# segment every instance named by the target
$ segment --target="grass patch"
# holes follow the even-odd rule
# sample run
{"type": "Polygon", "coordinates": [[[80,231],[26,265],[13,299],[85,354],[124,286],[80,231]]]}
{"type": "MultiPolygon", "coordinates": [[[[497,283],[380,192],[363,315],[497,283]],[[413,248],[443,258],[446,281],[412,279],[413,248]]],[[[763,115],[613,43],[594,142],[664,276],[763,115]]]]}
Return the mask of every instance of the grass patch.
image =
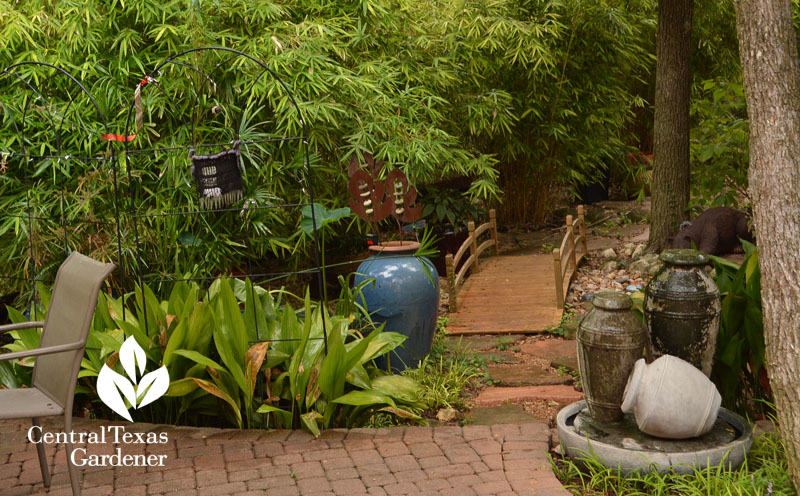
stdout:
{"type": "Polygon", "coordinates": [[[755,439],[746,460],[741,467],[732,470],[723,465],[710,467],[685,475],[652,472],[631,474],[627,476],[620,475],[618,471],[604,467],[596,458],[581,459],[578,464],[566,458],[551,459],[556,476],[573,494],[580,495],[672,496],[677,495],[701,496],[778,495],[792,496],[797,494],[790,480],[782,442],[776,433],[766,433],[755,439]]]}
{"type": "Polygon", "coordinates": [[[435,414],[440,408],[454,408],[460,410],[469,409],[465,392],[472,387],[474,383],[485,380],[485,363],[473,352],[462,347],[460,342],[453,348],[449,347],[445,338],[447,334],[446,328],[447,318],[440,318],[437,324],[437,330],[430,353],[421,362],[419,368],[406,370],[404,374],[418,382],[424,388],[421,400],[426,406],[426,410],[435,414]]]}

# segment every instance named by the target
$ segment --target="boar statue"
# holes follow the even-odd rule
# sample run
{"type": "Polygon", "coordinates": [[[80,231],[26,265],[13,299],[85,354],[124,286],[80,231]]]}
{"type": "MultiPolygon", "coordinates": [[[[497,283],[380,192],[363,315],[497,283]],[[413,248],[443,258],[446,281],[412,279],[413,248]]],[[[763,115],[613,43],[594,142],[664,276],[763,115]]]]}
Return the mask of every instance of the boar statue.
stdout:
{"type": "Polygon", "coordinates": [[[741,252],[741,239],[753,243],[753,237],[748,228],[748,219],[746,214],[742,212],[729,207],[714,207],[705,211],[691,222],[684,222],[676,235],[670,241],[670,248],[692,248],[692,243],[699,250],[705,253],[713,255],[722,255],[735,252],[741,252]]]}

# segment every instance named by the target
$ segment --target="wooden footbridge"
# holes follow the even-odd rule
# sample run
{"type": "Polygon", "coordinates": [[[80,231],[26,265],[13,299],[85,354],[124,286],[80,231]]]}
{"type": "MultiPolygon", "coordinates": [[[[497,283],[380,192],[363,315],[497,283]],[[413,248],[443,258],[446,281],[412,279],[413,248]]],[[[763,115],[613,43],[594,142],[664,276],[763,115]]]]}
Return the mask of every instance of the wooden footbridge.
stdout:
{"type": "Polygon", "coordinates": [[[552,254],[521,253],[498,256],[498,243],[495,210],[490,211],[490,221],[476,228],[473,222],[469,222],[469,237],[455,254],[446,256],[450,296],[450,319],[447,331],[452,334],[522,333],[536,332],[559,323],[562,316],[565,295],[579,263],[587,255],[586,233],[583,206],[578,206],[578,218],[574,219],[569,215],[566,219],[566,231],[560,247],[553,250],[552,254]],[[481,255],[489,248],[493,248],[494,257],[481,259],[481,255]],[[479,244],[480,237],[486,233],[490,238],[479,244]]]}

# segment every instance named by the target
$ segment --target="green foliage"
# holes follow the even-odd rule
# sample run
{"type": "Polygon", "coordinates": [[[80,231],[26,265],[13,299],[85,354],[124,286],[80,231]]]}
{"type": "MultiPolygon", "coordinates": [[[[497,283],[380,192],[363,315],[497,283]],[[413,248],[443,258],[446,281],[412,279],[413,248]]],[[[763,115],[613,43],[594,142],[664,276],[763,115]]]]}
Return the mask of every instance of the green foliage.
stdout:
{"type": "Polygon", "coordinates": [[[695,87],[690,111],[692,120],[690,151],[691,152],[692,190],[690,207],[701,211],[711,206],[727,206],[738,207],[749,198],[747,194],[749,158],[749,125],[742,83],[738,80],[713,79],[704,81],[695,87]]]}
{"type": "MultiPolygon", "coordinates": [[[[131,155],[132,181],[128,182],[125,162],[119,164],[124,218],[128,212],[127,195],[133,191],[140,219],[142,253],[147,273],[164,279],[178,274],[201,275],[229,273],[244,265],[246,254],[265,263],[288,252],[287,240],[297,231],[299,212],[265,209],[272,206],[307,201],[306,188],[312,184],[319,202],[329,207],[344,204],[347,160],[355,153],[369,151],[404,170],[412,182],[421,183],[457,175],[474,177],[473,197],[488,198],[497,194],[495,160],[460,137],[450,114],[449,93],[458,89],[458,64],[429,50],[435,34],[425,32],[413,4],[378,1],[357,6],[343,2],[331,4],[227,1],[198,3],[188,10],[184,2],[10,2],[0,1],[0,67],[22,60],[44,60],[68,68],[87,85],[110,120],[111,132],[124,133],[135,85],[159,62],[182,50],[203,46],[234,47],[266,62],[293,91],[304,122],[281,86],[247,59],[237,59],[228,67],[228,55],[200,51],[180,59],[209,71],[213,85],[183,65],[166,65],[156,77],[161,91],[149,84],[142,89],[144,125],[132,148],[222,143],[241,137],[245,177],[245,207],[242,211],[208,215],[202,219],[162,213],[195,210],[197,201],[185,151],[131,155]],[[316,181],[306,185],[302,142],[245,144],[249,141],[302,135],[302,123],[307,124],[311,164],[316,181]]],[[[36,212],[58,211],[57,191],[63,184],[70,193],[67,218],[105,218],[113,209],[109,166],[84,165],[69,173],[52,174],[54,163],[37,163],[37,182],[31,185],[36,212]]],[[[71,109],[88,130],[63,129],[65,154],[99,147],[97,119],[84,100],[71,109]]],[[[0,261],[20,275],[30,266],[24,222],[17,220],[2,227],[16,235],[3,237],[0,261]]],[[[77,231],[68,242],[71,248],[90,254],[104,246],[103,259],[114,258],[112,228],[92,245],[90,236],[77,231]]],[[[52,153],[55,140],[47,138],[47,119],[28,119],[25,138],[34,149],[52,153]]],[[[25,198],[23,181],[0,182],[0,204],[21,213],[25,198]]],[[[128,274],[133,261],[132,218],[123,219],[123,263],[128,274]]],[[[0,139],[3,149],[20,149],[7,112],[2,112],[0,139]]],[[[18,102],[14,115],[32,105],[17,86],[4,94],[4,101],[18,102]]],[[[58,245],[49,225],[31,236],[48,250],[58,245]]],[[[68,101],[64,82],[44,92],[55,102],[68,101]]],[[[58,253],[36,252],[35,265],[52,263],[58,253]]],[[[291,265],[308,260],[309,244],[302,244],[291,265]]]]}
{"type": "Polygon", "coordinates": [[[513,339],[498,338],[497,350],[500,351],[505,351],[509,349],[510,345],[514,342],[513,339]]]}
{"type": "Polygon", "coordinates": [[[472,201],[468,197],[450,189],[433,187],[427,187],[423,200],[424,206],[422,216],[432,224],[440,226],[448,223],[456,230],[465,229],[464,223],[469,219],[475,220],[486,215],[486,211],[472,201]]]}
{"type": "Polygon", "coordinates": [[[773,495],[792,496],[796,494],[790,479],[782,442],[776,433],[766,433],[755,438],[747,457],[740,468],[732,469],[723,462],[685,475],[669,473],[645,472],[634,473],[623,476],[617,470],[604,467],[593,453],[577,460],[562,459],[557,461],[551,460],[556,477],[564,483],[566,488],[575,494],[588,495],[644,495],[668,496],[676,494],[691,496],[722,495],[773,495]]]}
{"type": "MultiPolygon", "coordinates": [[[[203,296],[197,284],[177,282],[167,300],[161,300],[147,287],[121,299],[100,295],[79,377],[78,394],[84,394],[101,409],[93,379],[105,364],[122,373],[118,360],[119,348],[128,336],[134,337],[152,364],[167,366],[172,381],[165,397],[132,414],[137,421],[194,425],[217,424],[220,410],[230,426],[254,428],[265,427],[304,428],[318,435],[320,428],[366,425],[377,412],[401,419],[421,421],[417,413],[421,409],[419,384],[408,378],[387,375],[373,366],[372,360],[395,349],[406,337],[374,328],[366,315],[356,318],[362,311],[355,300],[361,288],[352,289],[345,285],[337,307],[345,312],[332,315],[305,295],[299,313],[288,302],[282,303],[283,291],[267,291],[246,281],[217,279],[203,296]],[[365,330],[350,329],[349,322],[367,322],[365,330]],[[323,322],[327,331],[327,354],[325,350],[323,322]],[[123,305],[129,305],[123,317],[123,305]]],[[[0,371],[0,379],[7,388],[29,383],[33,360],[23,359],[0,371]]],[[[15,341],[5,347],[16,352],[37,347],[41,330],[12,331],[15,341]]],[[[38,316],[45,319],[49,291],[40,286],[41,304],[38,316]]],[[[13,322],[26,321],[21,312],[8,308],[13,322]]]]}
{"type": "Polygon", "coordinates": [[[746,254],[746,258],[740,266],[719,257],[711,257],[715,264],[715,279],[722,297],[722,309],[720,319],[720,327],[712,377],[722,396],[724,406],[743,412],[751,411],[762,406],[758,399],[767,399],[759,376],[764,375],[765,348],[761,293],[761,275],[759,266],[758,251],[751,243],[743,242],[746,254]]]}
{"type": "Polygon", "coordinates": [[[317,203],[303,207],[302,216],[299,225],[300,229],[307,235],[312,236],[315,229],[314,225],[316,224],[316,229],[324,229],[326,225],[336,222],[343,218],[349,217],[351,213],[350,209],[346,207],[330,210],[317,203]]]}
{"type": "Polygon", "coordinates": [[[692,69],[694,81],[702,81],[714,78],[722,78],[726,80],[733,80],[741,77],[741,70],[736,29],[736,22],[734,2],[730,0],[719,1],[713,0],[698,0],[694,5],[692,28],[692,69]]]}
{"type": "Polygon", "coordinates": [[[427,410],[434,413],[440,409],[450,407],[462,410],[468,409],[468,405],[463,394],[473,381],[480,379],[481,372],[476,364],[476,355],[468,350],[461,347],[460,341],[455,348],[450,347],[445,339],[447,335],[446,327],[448,318],[438,318],[437,329],[431,351],[420,363],[417,369],[407,369],[404,373],[406,377],[410,377],[421,385],[423,394],[420,400],[427,410]]]}
{"type": "Polygon", "coordinates": [[[634,108],[646,104],[633,90],[652,68],[654,60],[649,42],[655,35],[654,2],[578,1],[509,2],[499,0],[479,3],[455,1],[434,15],[419,14],[428,22],[427,32],[439,33],[440,41],[431,47],[457,60],[462,77],[458,79],[458,89],[452,96],[454,122],[467,124],[469,140],[482,149],[493,152],[500,159],[501,183],[505,190],[503,216],[511,222],[542,222],[558,185],[571,185],[595,178],[606,168],[605,161],[623,158],[634,108]]]}
{"type": "Polygon", "coordinates": [[[557,325],[547,326],[549,327],[544,328],[542,332],[549,333],[558,336],[565,336],[565,328],[569,322],[575,319],[578,314],[574,309],[568,307],[565,311],[557,325]]]}
{"type": "Polygon", "coordinates": [[[326,250],[325,246],[327,237],[333,234],[333,228],[331,224],[335,224],[342,219],[351,216],[351,211],[347,207],[329,210],[316,202],[311,205],[304,206],[301,211],[300,228],[297,232],[298,240],[295,246],[296,251],[300,246],[304,246],[304,242],[314,239],[314,231],[317,231],[316,237],[320,243],[319,253],[321,258],[321,272],[323,283],[323,300],[327,302],[326,250]]]}
{"type": "MultiPolygon", "coordinates": [[[[498,199],[500,182],[508,189],[508,218],[522,222],[541,215],[557,185],[584,181],[604,167],[603,160],[621,155],[633,108],[646,103],[632,91],[653,66],[651,41],[655,28],[653,0],[622,2],[617,0],[520,2],[513,0],[472,3],[458,0],[442,3],[380,0],[362,3],[200,1],[187,8],[185,2],[0,1],[0,67],[23,60],[42,60],[64,66],[84,82],[108,117],[112,134],[125,132],[134,88],[148,71],[176,52],[205,45],[238,48],[265,62],[293,90],[303,120],[281,87],[247,59],[236,59],[229,70],[215,68],[228,56],[207,52],[188,54],[181,61],[209,69],[214,85],[182,65],[167,65],[155,76],[163,92],[148,84],[142,91],[144,123],[132,148],[220,143],[241,137],[245,176],[245,207],[241,210],[198,218],[163,213],[192,211],[197,205],[185,151],[131,155],[131,169],[119,162],[122,198],[133,192],[140,217],[142,256],[148,274],[159,276],[231,273],[244,265],[246,254],[267,265],[290,251],[287,242],[297,231],[300,212],[266,208],[306,201],[307,186],[313,186],[318,202],[330,209],[345,204],[346,165],[352,155],[368,151],[402,169],[417,185],[457,176],[470,177],[471,186],[464,202],[428,212],[439,220],[452,217],[448,212],[472,209],[474,199],[498,199]],[[300,135],[307,124],[310,160],[316,180],[306,185],[302,142],[245,144],[249,141],[300,135]]],[[[42,161],[36,164],[32,197],[36,215],[52,215],[62,207],[53,192],[65,186],[67,218],[107,219],[113,211],[109,164],[67,164],[42,161]]],[[[17,274],[55,264],[59,225],[30,226],[21,218],[0,226],[0,232],[15,232],[0,241],[0,262],[17,274]],[[32,257],[26,252],[28,237],[41,246],[32,257]]],[[[79,123],[62,129],[63,152],[93,156],[108,150],[99,144],[97,118],[85,100],[61,108],[79,123]]],[[[114,258],[114,230],[86,227],[68,234],[69,247],[106,259],[114,258]]],[[[18,173],[0,181],[0,206],[7,212],[23,212],[24,186],[18,173]]],[[[47,134],[47,118],[25,120],[27,148],[52,153],[55,140],[47,134]]],[[[38,107],[17,86],[2,95],[15,112],[38,107]]],[[[21,148],[7,112],[2,113],[0,133],[3,150],[21,148]]],[[[123,263],[128,274],[134,259],[130,218],[123,219],[123,263]]],[[[55,102],[66,102],[69,85],[60,83],[44,92],[55,102]]],[[[308,260],[308,244],[303,244],[289,265],[308,260]]],[[[21,164],[11,160],[8,167],[17,171],[21,164]]],[[[124,217],[131,205],[120,205],[124,217]]]]}

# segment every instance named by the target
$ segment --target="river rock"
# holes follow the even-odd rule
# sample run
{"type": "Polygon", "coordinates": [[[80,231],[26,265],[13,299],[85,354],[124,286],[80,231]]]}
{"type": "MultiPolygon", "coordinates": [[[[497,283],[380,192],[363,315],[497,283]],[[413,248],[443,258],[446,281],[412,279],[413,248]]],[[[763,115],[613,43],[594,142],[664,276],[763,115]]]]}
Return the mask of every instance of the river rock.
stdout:
{"type": "Polygon", "coordinates": [[[618,266],[618,262],[615,260],[609,260],[600,266],[600,272],[606,274],[610,273],[616,270],[618,266]]]}
{"type": "Polygon", "coordinates": [[[660,268],[660,264],[657,254],[646,254],[631,264],[629,268],[631,272],[639,272],[647,274],[651,274],[651,269],[655,268],[656,272],[660,268]]]}
{"type": "Polygon", "coordinates": [[[602,252],[602,257],[608,259],[615,258],[618,256],[617,255],[613,248],[608,248],[602,252]]]}
{"type": "Polygon", "coordinates": [[[453,408],[443,408],[438,411],[436,416],[438,421],[445,422],[450,422],[455,420],[458,416],[458,411],[453,408]]]}
{"type": "Polygon", "coordinates": [[[623,254],[627,257],[631,257],[634,252],[635,248],[636,250],[636,245],[633,243],[628,243],[624,245],[624,247],[623,254]]]}

